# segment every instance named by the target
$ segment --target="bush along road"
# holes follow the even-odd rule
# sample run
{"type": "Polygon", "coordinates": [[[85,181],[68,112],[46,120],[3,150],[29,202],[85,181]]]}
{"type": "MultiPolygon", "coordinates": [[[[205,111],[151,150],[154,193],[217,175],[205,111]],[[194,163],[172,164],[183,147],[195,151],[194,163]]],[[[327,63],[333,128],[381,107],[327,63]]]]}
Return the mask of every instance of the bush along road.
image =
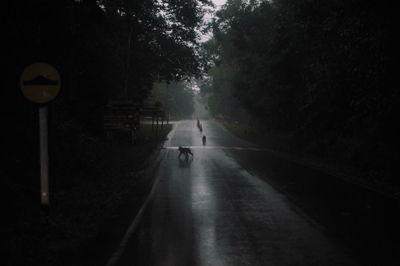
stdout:
{"type": "Polygon", "coordinates": [[[146,170],[157,156],[161,144],[172,127],[172,124],[164,126],[157,136],[151,129],[151,125],[143,125],[137,143],[133,145],[129,143],[129,137],[122,135],[117,137],[112,144],[101,138],[87,138],[78,145],[64,138],[57,141],[57,149],[53,151],[50,188],[51,205],[49,216],[45,216],[40,208],[38,197],[39,190],[10,186],[20,198],[13,208],[13,215],[9,218],[10,226],[7,226],[8,258],[5,265],[100,265],[105,264],[108,257],[123,233],[127,225],[135,215],[151,187],[152,183],[151,175],[146,170]],[[111,224],[117,224],[121,226],[107,226],[111,224]]]}

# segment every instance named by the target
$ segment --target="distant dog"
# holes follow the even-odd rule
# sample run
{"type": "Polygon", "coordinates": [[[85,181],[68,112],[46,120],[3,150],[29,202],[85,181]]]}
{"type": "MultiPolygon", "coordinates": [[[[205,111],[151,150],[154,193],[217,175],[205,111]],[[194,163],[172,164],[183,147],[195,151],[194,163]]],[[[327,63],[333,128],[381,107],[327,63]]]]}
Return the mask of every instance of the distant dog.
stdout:
{"type": "Polygon", "coordinates": [[[179,149],[179,153],[178,158],[181,158],[182,155],[186,156],[185,157],[185,159],[188,159],[189,157],[189,153],[192,157],[193,159],[193,154],[190,149],[191,148],[183,147],[179,146],[178,151],[179,149]]]}

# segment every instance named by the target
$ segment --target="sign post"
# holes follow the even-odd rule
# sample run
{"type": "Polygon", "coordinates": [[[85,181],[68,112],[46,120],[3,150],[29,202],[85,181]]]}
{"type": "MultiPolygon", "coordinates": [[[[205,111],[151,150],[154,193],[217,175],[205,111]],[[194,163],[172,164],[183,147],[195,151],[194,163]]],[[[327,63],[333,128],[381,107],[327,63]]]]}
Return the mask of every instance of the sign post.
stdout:
{"type": "Polygon", "coordinates": [[[48,141],[48,120],[47,122],[48,114],[48,106],[39,106],[39,134],[40,156],[40,165],[41,187],[41,204],[45,206],[49,206],[49,164],[48,141]]]}
{"type": "Polygon", "coordinates": [[[41,200],[42,206],[48,211],[50,202],[49,199],[49,163],[48,140],[48,103],[52,101],[59,93],[61,85],[61,81],[59,73],[53,66],[47,63],[38,62],[32,64],[25,68],[25,69],[21,75],[20,81],[20,85],[23,95],[29,100],[35,103],[39,104],[39,138],[40,156],[41,200]]]}

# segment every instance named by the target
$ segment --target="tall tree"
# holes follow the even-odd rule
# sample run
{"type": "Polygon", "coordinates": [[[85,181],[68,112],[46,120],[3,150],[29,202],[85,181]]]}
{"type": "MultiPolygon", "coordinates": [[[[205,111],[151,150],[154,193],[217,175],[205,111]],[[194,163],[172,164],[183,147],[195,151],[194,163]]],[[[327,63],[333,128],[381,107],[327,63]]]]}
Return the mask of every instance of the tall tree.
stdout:
{"type": "MultiPolygon", "coordinates": [[[[207,45],[214,61],[214,68],[210,73],[212,80],[207,90],[212,92],[215,107],[232,96],[256,118],[266,124],[269,130],[277,130],[283,134],[292,136],[289,140],[322,156],[334,156],[340,160],[347,160],[360,167],[388,168],[386,161],[390,161],[399,155],[392,147],[397,141],[388,128],[395,123],[393,113],[398,107],[399,95],[392,85],[393,51],[390,38],[394,34],[395,16],[388,2],[353,0],[349,1],[339,0],[328,1],[304,0],[247,1],[243,0],[229,0],[217,13],[213,24],[214,40],[207,45]],[[381,160],[369,156],[375,152],[379,153],[381,160]]],[[[222,107],[218,112],[227,112],[222,107]]]]}

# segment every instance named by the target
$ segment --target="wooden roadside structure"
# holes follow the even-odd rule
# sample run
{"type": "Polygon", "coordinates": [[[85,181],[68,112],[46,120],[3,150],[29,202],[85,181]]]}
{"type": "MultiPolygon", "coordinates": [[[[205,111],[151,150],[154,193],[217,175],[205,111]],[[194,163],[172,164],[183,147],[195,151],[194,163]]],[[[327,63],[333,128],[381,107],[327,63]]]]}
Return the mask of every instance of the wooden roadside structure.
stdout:
{"type": "Polygon", "coordinates": [[[136,142],[137,136],[140,129],[141,120],[148,118],[150,118],[152,122],[152,131],[155,131],[155,134],[158,135],[159,129],[159,122],[161,122],[161,129],[163,128],[164,122],[169,123],[169,118],[161,103],[157,102],[144,102],[137,100],[115,100],[108,103],[104,109],[104,128],[107,139],[112,140],[114,133],[124,131],[130,133],[132,145],[136,142]]]}
{"type": "Polygon", "coordinates": [[[144,118],[151,118],[152,124],[152,131],[155,131],[156,135],[157,135],[159,131],[160,124],[161,122],[161,129],[163,129],[164,122],[168,124],[169,122],[169,118],[161,103],[159,102],[145,102],[145,104],[141,112],[141,117],[144,118]]]}
{"type": "Polygon", "coordinates": [[[112,140],[115,132],[126,132],[130,134],[131,142],[132,144],[135,143],[137,137],[137,133],[140,128],[140,116],[139,114],[143,104],[139,101],[125,100],[115,100],[110,102],[104,107],[103,122],[104,128],[106,135],[107,139],[112,140]]]}

